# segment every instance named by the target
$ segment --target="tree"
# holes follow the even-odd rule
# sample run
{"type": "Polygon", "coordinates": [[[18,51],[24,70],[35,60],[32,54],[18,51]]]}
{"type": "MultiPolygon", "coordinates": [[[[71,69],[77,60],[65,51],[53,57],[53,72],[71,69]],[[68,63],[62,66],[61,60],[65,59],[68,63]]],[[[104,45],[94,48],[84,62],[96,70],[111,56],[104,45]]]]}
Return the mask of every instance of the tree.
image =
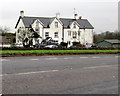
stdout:
{"type": "Polygon", "coordinates": [[[28,30],[17,30],[21,32],[18,33],[20,33],[18,37],[18,39],[22,42],[24,47],[29,47],[33,45],[33,42],[32,41],[34,37],[36,39],[40,37],[37,32],[34,31],[33,28],[29,28],[28,30]]]}
{"type": "Polygon", "coordinates": [[[5,27],[0,26],[0,35],[4,35],[5,33],[9,33],[10,32],[10,28],[5,26],[5,27]]]}
{"type": "Polygon", "coordinates": [[[106,31],[106,32],[99,34],[94,34],[94,43],[96,43],[105,39],[116,39],[120,40],[120,32],[116,31],[114,32],[106,31]]]}

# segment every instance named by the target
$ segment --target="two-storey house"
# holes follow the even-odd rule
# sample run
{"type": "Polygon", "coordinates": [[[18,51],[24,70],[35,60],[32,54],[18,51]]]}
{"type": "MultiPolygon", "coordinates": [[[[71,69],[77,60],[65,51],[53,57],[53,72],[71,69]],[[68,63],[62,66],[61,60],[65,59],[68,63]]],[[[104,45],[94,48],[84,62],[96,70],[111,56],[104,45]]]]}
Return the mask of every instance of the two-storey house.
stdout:
{"type": "Polygon", "coordinates": [[[24,35],[24,32],[30,28],[31,28],[39,34],[41,38],[38,38],[36,41],[33,37],[32,41],[34,45],[36,43],[41,43],[41,41],[47,37],[51,37],[55,42],[61,44],[59,43],[64,42],[68,43],[68,46],[70,46],[74,43],[72,42],[80,42],[80,43],[85,45],[89,43],[93,44],[93,31],[94,27],[91,25],[87,19],[82,19],[82,17],[77,14],[74,14],[74,18],[60,18],[60,14],[58,12],[55,17],[36,17],[24,16],[24,11],[20,11],[20,16],[17,23],[15,27],[16,31],[16,44],[18,44],[22,45],[22,41],[20,37],[28,37],[29,34],[30,36],[30,32],[27,36],[26,32],[24,35]],[[23,35],[25,36],[22,36],[23,35]]]}

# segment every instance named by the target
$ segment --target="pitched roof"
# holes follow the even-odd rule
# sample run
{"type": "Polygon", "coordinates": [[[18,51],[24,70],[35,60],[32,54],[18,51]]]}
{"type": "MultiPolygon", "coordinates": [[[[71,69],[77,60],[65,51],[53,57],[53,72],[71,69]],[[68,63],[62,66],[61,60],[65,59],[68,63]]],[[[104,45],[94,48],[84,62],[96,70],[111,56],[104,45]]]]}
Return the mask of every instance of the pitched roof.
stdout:
{"type": "Polygon", "coordinates": [[[116,39],[107,39],[105,40],[104,41],[114,44],[117,43],[120,43],[120,40],[116,39]]]}
{"type": "MultiPolygon", "coordinates": [[[[62,18],[58,19],[63,23],[64,28],[68,28],[71,24],[74,20],[75,21],[79,24],[81,29],[83,28],[88,29],[94,29],[94,28],[89,22],[87,19],[77,19],[77,20],[69,18],[62,18]]],[[[48,27],[49,24],[53,21],[55,17],[31,17],[25,16],[23,17],[18,18],[21,19],[22,18],[23,22],[25,26],[26,27],[30,27],[30,25],[35,21],[33,20],[37,20],[37,19],[41,21],[42,22],[44,27],[48,27]]],[[[15,28],[16,28],[19,22],[19,19],[18,21],[15,28]]]]}

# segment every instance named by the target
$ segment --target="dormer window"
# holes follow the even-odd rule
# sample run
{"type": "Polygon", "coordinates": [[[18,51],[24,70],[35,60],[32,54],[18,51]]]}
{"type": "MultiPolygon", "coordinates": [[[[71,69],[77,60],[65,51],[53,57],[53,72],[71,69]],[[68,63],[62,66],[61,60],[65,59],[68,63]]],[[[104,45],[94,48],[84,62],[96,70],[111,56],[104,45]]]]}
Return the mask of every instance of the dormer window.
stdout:
{"type": "Polygon", "coordinates": [[[55,28],[58,28],[58,22],[55,22],[55,28]]]}

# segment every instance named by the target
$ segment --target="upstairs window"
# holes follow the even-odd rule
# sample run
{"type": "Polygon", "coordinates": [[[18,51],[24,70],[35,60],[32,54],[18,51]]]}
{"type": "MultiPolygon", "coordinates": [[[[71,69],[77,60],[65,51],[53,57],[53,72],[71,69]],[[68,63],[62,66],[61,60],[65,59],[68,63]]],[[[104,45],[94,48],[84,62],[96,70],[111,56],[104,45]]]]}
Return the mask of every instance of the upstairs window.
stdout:
{"type": "Polygon", "coordinates": [[[55,32],[54,34],[54,38],[58,38],[58,32],[55,32]]]}
{"type": "Polygon", "coordinates": [[[39,30],[39,28],[35,28],[35,31],[38,32],[39,30]]]}
{"type": "Polygon", "coordinates": [[[73,27],[74,28],[76,28],[76,24],[74,22],[73,27]]]}
{"type": "Polygon", "coordinates": [[[77,35],[76,31],[73,31],[73,38],[76,38],[77,36],[77,35]]]}
{"type": "Polygon", "coordinates": [[[38,22],[37,20],[36,25],[35,31],[38,32],[39,30],[39,20],[38,22]]]}
{"type": "Polygon", "coordinates": [[[49,37],[49,32],[45,32],[45,37],[49,37]]]}
{"type": "Polygon", "coordinates": [[[55,22],[55,28],[58,28],[58,22],[55,22]]]}
{"type": "Polygon", "coordinates": [[[36,27],[39,27],[39,21],[36,22],[36,27]]]}

